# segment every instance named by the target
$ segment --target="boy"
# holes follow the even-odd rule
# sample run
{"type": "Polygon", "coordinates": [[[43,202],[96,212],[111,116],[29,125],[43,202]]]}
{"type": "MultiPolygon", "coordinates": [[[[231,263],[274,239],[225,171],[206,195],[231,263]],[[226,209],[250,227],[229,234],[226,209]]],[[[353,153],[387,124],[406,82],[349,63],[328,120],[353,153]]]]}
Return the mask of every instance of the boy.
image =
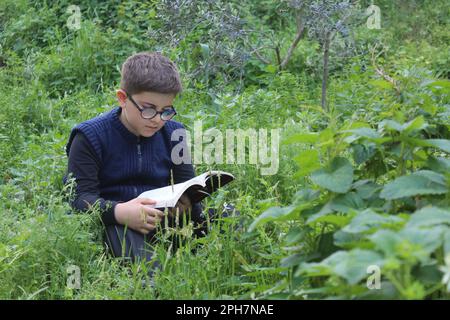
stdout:
{"type": "MultiPolygon", "coordinates": [[[[182,89],[180,77],[175,64],[159,53],[142,52],[129,57],[122,66],[120,89],[116,93],[120,107],[78,125],[72,130],[66,149],[68,156],[68,172],[74,175],[77,186],[75,199],[71,204],[73,208],[83,211],[96,203],[100,206],[102,220],[105,226],[106,239],[114,256],[144,259],[150,261],[153,253],[147,249],[163,216],[163,212],[150,206],[156,201],[145,199],[138,199],[137,196],[144,191],[169,185],[172,178],[176,184],[195,177],[193,165],[184,163],[176,166],[171,159],[171,151],[175,144],[186,142],[171,141],[171,133],[177,129],[184,128],[182,124],[171,119],[177,114],[172,104],[176,96],[182,89]]],[[[200,203],[192,204],[188,196],[183,195],[177,205],[181,213],[191,212],[191,220],[200,225],[204,220],[200,203]]]]}

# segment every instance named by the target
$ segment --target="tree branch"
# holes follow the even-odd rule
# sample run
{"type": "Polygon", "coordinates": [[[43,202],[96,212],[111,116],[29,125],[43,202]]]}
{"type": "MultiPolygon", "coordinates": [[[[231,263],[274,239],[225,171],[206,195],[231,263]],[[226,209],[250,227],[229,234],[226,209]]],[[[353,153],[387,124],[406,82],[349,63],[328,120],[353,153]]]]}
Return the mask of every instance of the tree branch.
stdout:
{"type": "Polygon", "coordinates": [[[397,80],[396,80],[390,76],[380,67],[376,64],[376,60],[383,52],[383,48],[375,57],[375,51],[377,47],[377,45],[371,49],[371,53],[372,59],[371,57],[372,64],[377,74],[381,76],[383,79],[392,84],[398,96],[399,95],[401,94],[401,91],[397,80]]]}
{"type": "Polygon", "coordinates": [[[251,53],[252,54],[254,53],[259,60],[265,64],[270,64],[271,62],[267,59],[261,55],[259,51],[262,49],[266,48],[266,46],[263,46],[259,48],[254,48],[252,45],[248,44],[252,50],[251,53]]]}
{"type": "Polygon", "coordinates": [[[304,24],[303,24],[300,16],[300,12],[297,12],[296,17],[297,32],[293,42],[289,48],[287,53],[285,57],[281,63],[280,66],[281,69],[284,69],[291,57],[294,51],[302,37],[303,37],[305,28],[304,24]]]}

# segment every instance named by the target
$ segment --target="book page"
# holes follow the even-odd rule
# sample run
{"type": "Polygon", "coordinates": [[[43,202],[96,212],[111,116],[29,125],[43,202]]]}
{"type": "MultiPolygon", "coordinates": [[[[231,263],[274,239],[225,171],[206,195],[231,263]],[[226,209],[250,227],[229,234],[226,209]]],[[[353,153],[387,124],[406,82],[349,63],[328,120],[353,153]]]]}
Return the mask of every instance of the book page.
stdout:
{"type": "Polygon", "coordinates": [[[151,205],[151,207],[160,208],[170,207],[174,207],[187,186],[187,182],[181,183],[170,186],[165,187],[152,190],[144,192],[137,197],[140,198],[146,198],[158,201],[155,205],[151,205]]]}

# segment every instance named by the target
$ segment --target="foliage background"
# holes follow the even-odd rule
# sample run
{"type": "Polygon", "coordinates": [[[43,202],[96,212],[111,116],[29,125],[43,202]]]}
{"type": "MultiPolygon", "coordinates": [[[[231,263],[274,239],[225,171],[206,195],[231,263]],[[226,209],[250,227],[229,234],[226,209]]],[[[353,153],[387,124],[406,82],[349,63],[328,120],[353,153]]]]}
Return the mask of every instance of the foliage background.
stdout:
{"type": "MultiPolygon", "coordinates": [[[[7,299],[213,299],[226,298],[241,299],[390,298],[401,299],[448,298],[450,289],[449,188],[449,114],[450,34],[448,1],[398,0],[358,1],[361,12],[373,2],[381,8],[381,29],[368,29],[364,18],[350,29],[353,43],[347,56],[338,45],[330,50],[329,112],[320,108],[322,61],[321,44],[307,34],[300,40],[285,69],[277,66],[277,51],[285,55],[296,33],[294,10],[296,1],[163,1],[77,1],[81,11],[81,29],[72,31],[67,25],[71,1],[4,0],[0,4],[0,297],[7,299]],[[230,200],[242,211],[244,230],[235,231],[236,219],[223,220],[205,239],[189,239],[174,253],[163,234],[156,251],[165,268],[155,276],[153,288],[141,286],[146,277],[145,264],[125,264],[105,254],[96,210],[82,215],[68,215],[67,195],[72,187],[61,185],[67,162],[64,149],[71,127],[116,105],[114,94],[120,79],[120,65],[129,54],[147,50],[160,50],[178,63],[185,89],[175,104],[181,120],[190,129],[199,118],[207,128],[282,128],[283,143],[280,148],[280,168],[276,175],[263,177],[254,165],[221,165],[216,168],[232,172],[240,179],[208,200],[207,205],[216,207],[230,200]],[[382,290],[369,290],[366,285],[367,265],[381,266],[382,290]],[[67,266],[78,265],[82,276],[80,289],[67,288],[67,266]],[[265,58],[265,63],[256,55],[254,48],[265,58]],[[389,82],[376,68],[395,81],[389,82]],[[372,59],[372,49],[376,48],[377,59],[372,59]]],[[[203,165],[196,167],[198,173],[209,168],[203,165]]]]}

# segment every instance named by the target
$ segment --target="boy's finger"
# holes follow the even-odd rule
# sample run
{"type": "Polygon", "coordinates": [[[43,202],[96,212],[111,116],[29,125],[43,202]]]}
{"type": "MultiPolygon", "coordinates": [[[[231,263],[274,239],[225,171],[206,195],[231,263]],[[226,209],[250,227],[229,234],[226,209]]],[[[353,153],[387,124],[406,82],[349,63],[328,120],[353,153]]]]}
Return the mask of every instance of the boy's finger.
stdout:
{"type": "Polygon", "coordinates": [[[141,204],[145,205],[149,205],[156,204],[156,200],[145,198],[141,198],[143,199],[139,199],[141,204]]]}
{"type": "Polygon", "coordinates": [[[157,209],[152,208],[148,208],[147,212],[152,216],[162,218],[164,217],[164,212],[157,209]]]}
{"type": "Polygon", "coordinates": [[[143,228],[149,232],[150,231],[154,230],[156,227],[155,225],[150,223],[145,223],[147,224],[144,224],[143,228]]]}
{"type": "Polygon", "coordinates": [[[148,213],[151,213],[156,210],[156,209],[151,206],[147,205],[143,205],[142,207],[142,211],[143,210],[148,213]]]}
{"type": "Polygon", "coordinates": [[[162,221],[162,217],[158,215],[156,215],[148,214],[147,217],[147,222],[153,223],[152,224],[161,222],[162,221]]]}

